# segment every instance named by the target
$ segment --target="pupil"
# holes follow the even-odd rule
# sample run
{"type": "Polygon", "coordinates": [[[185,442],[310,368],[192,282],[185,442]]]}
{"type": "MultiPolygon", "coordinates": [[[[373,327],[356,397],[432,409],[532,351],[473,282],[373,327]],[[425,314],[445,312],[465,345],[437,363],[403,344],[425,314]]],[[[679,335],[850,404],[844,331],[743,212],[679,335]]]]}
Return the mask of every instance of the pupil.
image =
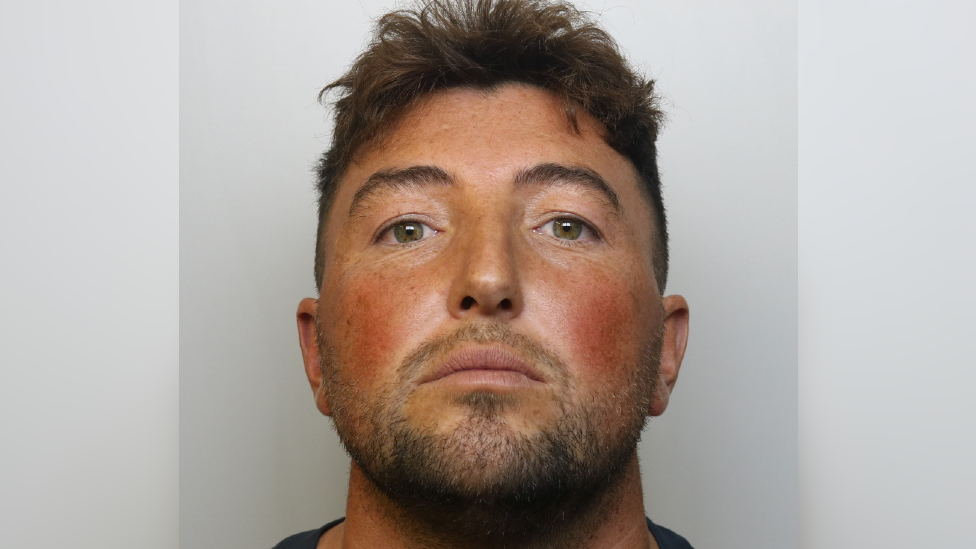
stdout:
{"type": "Polygon", "coordinates": [[[394,234],[397,241],[401,243],[411,242],[422,238],[423,234],[423,229],[421,225],[413,223],[399,223],[394,228],[394,234]]]}
{"type": "Polygon", "coordinates": [[[554,231],[555,235],[561,238],[572,240],[574,240],[579,237],[582,229],[582,227],[578,222],[567,220],[562,220],[560,221],[556,221],[554,225],[554,231]]]}

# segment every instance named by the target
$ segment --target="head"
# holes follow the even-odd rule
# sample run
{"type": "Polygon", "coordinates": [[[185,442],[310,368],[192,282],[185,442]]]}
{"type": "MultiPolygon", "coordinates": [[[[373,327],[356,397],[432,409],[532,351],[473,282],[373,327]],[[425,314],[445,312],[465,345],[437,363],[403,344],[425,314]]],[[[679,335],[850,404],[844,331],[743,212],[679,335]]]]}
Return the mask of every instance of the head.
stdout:
{"type": "Polygon", "coordinates": [[[316,169],[319,200],[315,268],[315,286],[321,290],[326,259],[324,229],[341,178],[355,158],[390,135],[408,109],[437,91],[455,88],[490,90],[512,81],[538,87],[558,98],[569,124],[578,132],[578,115],[584,111],[602,124],[602,136],[608,145],[630,161],[638,175],[642,195],[653,211],[655,275],[659,290],[664,292],[668,269],[668,235],[656,155],[656,140],[664,117],[652,81],[635,72],[620,53],[612,37],[569,4],[530,0],[483,0],[447,1],[433,0],[415,9],[389,13],[378,20],[372,41],[346,74],[324,88],[318,97],[322,100],[332,92],[340,94],[334,103],[335,123],[331,147],[321,158],[316,169]]]}
{"type": "Polygon", "coordinates": [[[668,252],[653,145],[659,119],[650,85],[628,69],[609,37],[572,9],[532,1],[434,3],[417,11],[393,13],[380,19],[377,38],[346,75],[328,88],[345,91],[337,101],[334,143],[319,165],[321,199],[316,271],[321,298],[303,300],[298,316],[305,367],[320,411],[330,416],[358,471],[385,497],[449,534],[524,536],[538,526],[540,517],[566,516],[612,493],[627,469],[636,466],[636,444],[646,418],[663,412],[677,376],[687,336],[687,306],[680,296],[662,297],[668,252]]]}

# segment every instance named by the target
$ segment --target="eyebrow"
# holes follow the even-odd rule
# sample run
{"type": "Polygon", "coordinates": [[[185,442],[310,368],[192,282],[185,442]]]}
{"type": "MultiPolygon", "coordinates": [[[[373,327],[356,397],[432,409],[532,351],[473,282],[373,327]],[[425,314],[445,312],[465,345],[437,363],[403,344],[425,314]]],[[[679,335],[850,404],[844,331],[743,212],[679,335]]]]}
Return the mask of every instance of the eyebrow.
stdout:
{"type": "Polygon", "coordinates": [[[554,163],[544,163],[519,171],[514,180],[515,187],[520,187],[532,184],[551,186],[556,186],[569,184],[581,185],[592,190],[596,191],[604,196],[615,213],[620,213],[620,202],[616,193],[598,173],[588,168],[554,163]]]}
{"type": "Polygon", "coordinates": [[[453,186],[455,182],[454,178],[442,169],[435,166],[419,165],[401,169],[393,169],[378,171],[369,176],[366,181],[355,193],[349,211],[351,217],[363,208],[363,202],[371,195],[384,190],[393,190],[408,187],[421,187],[434,185],[445,186],[453,186]]]}
{"type": "MultiPolygon", "coordinates": [[[[355,192],[349,210],[350,216],[354,216],[364,207],[364,203],[368,197],[378,192],[408,187],[443,186],[455,186],[455,178],[439,167],[427,165],[419,165],[401,169],[391,169],[378,171],[369,176],[364,184],[355,192]]],[[[620,213],[620,203],[617,194],[598,173],[588,168],[554,163],[544,163],[518,171],[513,182],[516,188],[531,185],[555,186],[564,185],[581,185],[603,195],[615,213],[620,213]]]]}

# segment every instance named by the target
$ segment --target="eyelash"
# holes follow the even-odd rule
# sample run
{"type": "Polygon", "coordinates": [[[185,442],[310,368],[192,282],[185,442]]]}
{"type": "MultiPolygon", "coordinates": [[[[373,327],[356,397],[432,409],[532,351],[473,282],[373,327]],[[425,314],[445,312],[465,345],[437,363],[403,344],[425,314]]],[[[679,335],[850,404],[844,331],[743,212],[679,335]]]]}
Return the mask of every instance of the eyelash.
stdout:
{"type": "Polygon", "coordinates": [[[590,223],[578,216],[562,212],[557,212],[535,230],[535,231],[555,239],[562,245],[578,245],[590,243],[592,241],[598,241],[603,240],[602,234],[590,223]],[[588,231],[590,235],[589,237],[582,235],[579,239],[573,240],[561,239],[552,234],[544,233],[544,228],[560,220],[567,220],[579,223],[582,225],[584,231],[588,231]]]}
{"type": "MultiPolygon", "coordinates": [[[[548,236],[558,241],[562,245],[567,245],[571,246],[585,244],[595,240],[603,240],[602,234],[590,223],[578,216],[562,212],[558,212],[549,219],[535,229],[535,232],[548,236]],[[583,230],[589,233],[589,237],[582,235],[579,239],[573,240],[561,239],[552,234],[547,234],[544,228],[560,220],[568,220],[582,224],[583,230]]],[[[414,242],[403,243],[399,242],[382,242],[388,237],[395,240],[392,234],[393,229],[398,225],[406,223],[415,223],[424,227],[424,236],[417,241],[424,240],[435,235],[442,231],[434,229],[422,218],[415,216],[407,216],[393,219],[384,225],[377,233],[374,242],[394,246],[403,246],[413,244],[414,242]]]]}
{"type": "Polygon", "coordinates": [[[420,217],[408,215],[407,216],[395,218],[384,225],[378,230],[374,240],[376,243],[394,246],[403,246],[410,245],[438,234],[440,231],[431,227],[426,220],[420,217]],[[393,229],[397,226],[406,223],[414,223],[420,225],[424,228],[424,236],[417,241],[404,243],[396,242],[392,234],[393,229]],[[388,235],[394,242],[382,242],[388,235]]]}

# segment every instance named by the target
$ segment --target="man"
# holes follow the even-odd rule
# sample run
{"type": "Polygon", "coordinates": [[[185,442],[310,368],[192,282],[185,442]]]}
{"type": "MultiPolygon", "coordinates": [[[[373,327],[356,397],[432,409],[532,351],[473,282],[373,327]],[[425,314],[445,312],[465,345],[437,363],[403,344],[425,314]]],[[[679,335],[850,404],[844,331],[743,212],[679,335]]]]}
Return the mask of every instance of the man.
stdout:
{"type": "Polygon", "coordinates": [[[279,548],[434,547],[690,547],[684,539],[645,518],[636,446],[647,416],[664,413],[688,340],[688,307],[682,296],[663,296],[667,270],[667,236],[654,145],[661,117],[651,85],[631,70],[608,36],[571,7],[527,0],[431,2],[415,10],[390,13],[379,20],[375,38],[348,73],[322,91],[338,90],[334,139],[319,165],[320,210],[315,272],[320,298],[302,300],[297,317],[305,368],[319,411],[330,417],[352,460],[346,518],[283,541],[279,548]]]}

